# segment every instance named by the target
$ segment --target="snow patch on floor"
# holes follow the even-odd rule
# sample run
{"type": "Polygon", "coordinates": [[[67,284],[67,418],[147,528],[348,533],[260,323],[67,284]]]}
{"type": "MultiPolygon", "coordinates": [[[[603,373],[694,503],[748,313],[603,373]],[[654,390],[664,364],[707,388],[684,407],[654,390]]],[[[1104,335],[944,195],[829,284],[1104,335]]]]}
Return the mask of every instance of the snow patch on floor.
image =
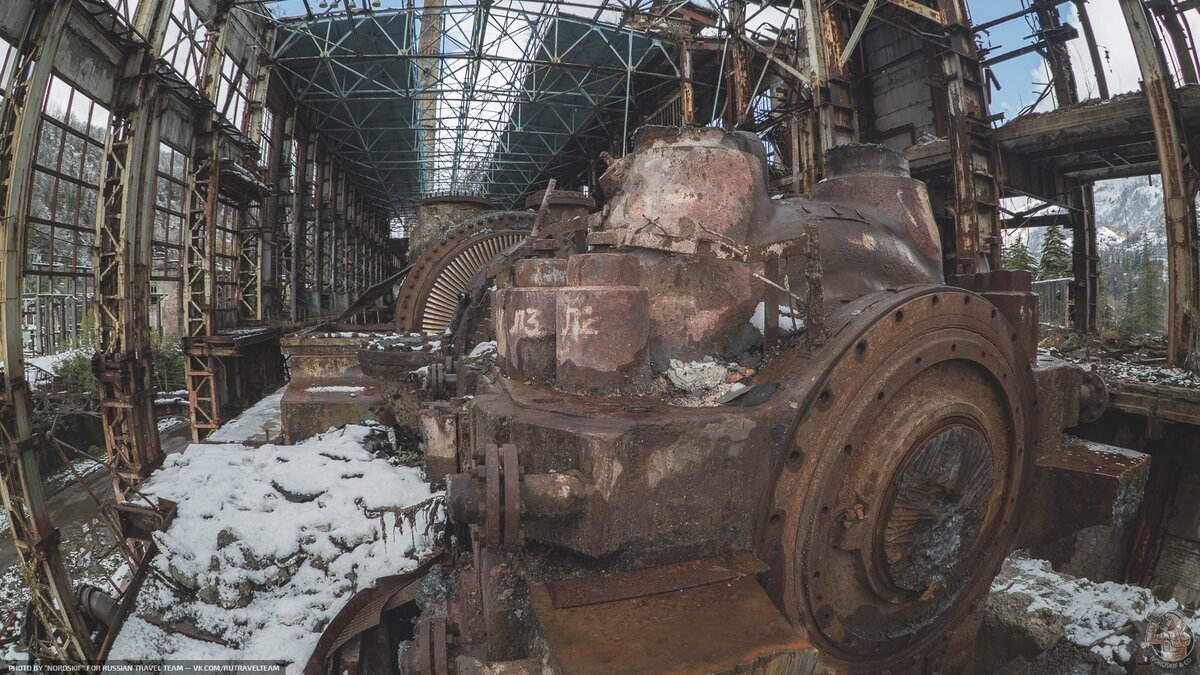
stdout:
{"type": "Polygon", "coordinates": [[[373,584],[378,578],[411,569],[431,548],[428,510],[420,510],[412,522],[394,512],[431,498],[431,490],[418,469],[393,466],[365,448],[384,431],[377,427],[351,425],[292,446],[265,445],[256,449],[237,444],[192,444],[181,454],[170,455],[142,488],[144,494],[178,501],[177,516],[168,529],[155,537],[161,552],[152,563],[164,579],[152,574],[139,596],[134,614],[114,643],[110,658],[147,661],[190,658],[288,661],[287,673],[300,673],[326,625],[355,592],[373,584]],[[201,641],[166,631],[161,626],[190,621],[201,635],[227,644],[201,641]]]}
{"type": "Polygon", "coordinates": [[[185,425],[189,422],[187,419],[181,416],[167,416],[157,420],[157,427],[160,432],[165,432],[185,425]]]}
{"type": "Polygon", "coordinates": [[[467,357],[468,358],[477,358],[495,352],[497,348],[497,341],[486,341],[475,345],[467,357]]]}
{"type": "Polygon", "coordinates": [[[286,385],[259,401],[234,419],[224,424],[206,438],[207,442],[220,443],[239,443],[252,440],[259,441],[269,441],[279,437],[282,429],[280,405],[286,385]]]}

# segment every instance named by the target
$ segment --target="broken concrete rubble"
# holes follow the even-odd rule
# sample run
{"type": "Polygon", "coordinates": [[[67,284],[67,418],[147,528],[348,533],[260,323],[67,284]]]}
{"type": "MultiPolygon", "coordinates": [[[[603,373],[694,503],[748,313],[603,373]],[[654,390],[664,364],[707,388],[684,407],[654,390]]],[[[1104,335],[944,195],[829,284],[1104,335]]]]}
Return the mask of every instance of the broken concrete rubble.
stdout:
{"type": "Polygon", "coordinates": [[[666,372],[667,378],[676,389],[695,395],[712,389],[725,382],[728,374],[727,368],[722,364],[712,361],[684,363],[678,360],[672,359],[666,372]]]}
{"type": "MultiPolygon", "coordinates": [[[[1157,599],[1149,589],[1110,582],[1094,582],[1053,571],[1048,562],[1015,555],[1007,559],[993,583],[985,607],[983,623],[975,650],[974,673],[998,672],[1004,668],[1024,667],[1035,673],[1081,672],[1114,674],[1130,672],[1149,662],[1150,649],[1146,642],[1148,622],[1181,605],[1177,601],[1157,599]]],[[[1200,618],[1192,618],[1192,630],[1200,634],[1200,618]]]]}

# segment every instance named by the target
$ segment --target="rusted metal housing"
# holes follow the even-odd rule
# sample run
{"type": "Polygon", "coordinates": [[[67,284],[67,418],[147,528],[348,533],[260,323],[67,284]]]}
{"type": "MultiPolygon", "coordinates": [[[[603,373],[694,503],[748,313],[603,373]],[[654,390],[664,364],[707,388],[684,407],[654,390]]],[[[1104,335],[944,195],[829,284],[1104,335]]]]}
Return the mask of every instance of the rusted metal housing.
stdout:
{"type": "Polygon", "coordinates": [[[772,199],[767,192],[761,142],[749,135],[706,129],[639,130],[636,151],[613,164],[601,180],[608,204],[590,218],[589,253],[510,262],[493,304],[498,368],[482,375],[467,401],[430,410],[428,427],[439,471],[446,471],[457,584],[416,600],[423,613],[406,662],[412,669],[444,664],[448,673],[509,667],[514,672],[810,672],[815,668],[860,672],[942,670],[959,664],[990,582],[1013,547],[1097,523],[1140,489],[1146,458],[1126,452],[1117,467],[1099,446],[1063,442],[1062,429],[1099,415],[1108,400],[1102,383],[1072,364],[1035,357],[1036,305],[1027,277],[1003,272],[942,279],[940,243],[923,183],[910,178],[904,158],[880,146],[845,146],[830,151],[825,178],[808,195],[772,199]],[[683,407],[659,384],[669,363],[747,356],[765,361],[745,382],[746,392],[714,407],[683,407]],[[1051,525],[1029,517],[1029,506],[1063,498],[1049,493],[1084,481],[1097,499],[1051,525]],[[788,336],[775,307],[803,318],[788,336]]]}

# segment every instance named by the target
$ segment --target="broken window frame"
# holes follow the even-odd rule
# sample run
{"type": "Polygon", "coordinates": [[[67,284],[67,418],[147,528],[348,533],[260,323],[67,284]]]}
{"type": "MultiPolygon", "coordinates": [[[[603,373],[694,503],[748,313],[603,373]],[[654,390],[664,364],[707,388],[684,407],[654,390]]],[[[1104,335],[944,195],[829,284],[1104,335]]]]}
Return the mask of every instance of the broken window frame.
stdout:
{"type": "Polygon", "coordinates": [[[207,28],[188,0],[175,0],[170,16],[160,57],[165,62],[186,82],[199,92],[204,72],[205,51],[204,46],[207,39],[207,28]]]}
{"type": "Polygon", "coordinates": [[[244,131],[248,116],[250,79],[243,64],[238,62],[232,53],[227,50],[224,53],[216,89],[216,110],[227,122],[239,131],[244,131]]]}
{"type": "Polygon", "coordinates": [[[218,325],[233,326],[237,323],[238,300],[238,264],[237,231],[248,209],[222,200],[218,204],[212,221],[215,228],[213,259],[215,274],[213,281],[213,309],[218,318],[218,325]]]}
{"type": "Polygon", "coordinates": [[[159,160],[156,170],[154,221],[152,243],[151,280],[182,281],[183,273],[185,238],[187,227],[187,184],[189,172],[190,153],[163,141],[160,145],[159,160]],[[172,251],[175,257],[172,265],[172,251]]]}
{"type": "Polygon", "coordinates": [[[1,103],[6,95],[6,86],[10,76],[16,53],[16,49],[12,44],[2,37],[0,37],[0,101],[1,103]]]}
{"type": "Polygon", "coordinates": [[[23,323],[28,333],[28,347],[36,354],[50,354],[81,345],[90,338],[86,327],[94,295],[94,268],[96,216],[101,206],[100,191],[110,113],[106,108],[55,73],[51,78],[41,110],[32,171],[32,187],[26,198],[26,227],[30,230],[22,257],[23,281],[23,323]],[[77,152],[79,164],[75,169],[62,166],[70,151],[77,152]],[[35,257],[33,247],[44,236],[46,246],[44,256],[35,257]],[[66,258],[58,250],[66,246],[66,258]],[[55,103],[66,100],[61,110],[55,103]]]}

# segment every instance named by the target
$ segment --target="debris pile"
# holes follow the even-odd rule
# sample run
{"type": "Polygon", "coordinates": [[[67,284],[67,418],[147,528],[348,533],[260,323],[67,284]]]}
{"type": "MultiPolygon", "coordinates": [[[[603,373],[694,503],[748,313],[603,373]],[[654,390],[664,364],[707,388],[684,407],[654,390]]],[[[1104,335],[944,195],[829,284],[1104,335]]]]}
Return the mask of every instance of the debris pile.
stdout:
{"type": "Polygon", "coordinates": [[[1105,380],[1140,383],[1152,385],[1200,389],[1200,376],[1179,368],[1166,367],[1166,342],[1163,336],[1150,334],[1130,337],[1121,337],[1111,333],[1103,333],[1084,342],[1078,335],[1059,332],[1042,338],[1039,354],[1050,356],[1089,366],[1105,380]]]}
{"type": "Polygon", "coordinates": [[[351,425],[293,446],[265,445],[256,449],[239,444],[193,444],[183,454],[171,455],[141,490],[149,495],[178,501],[177,516],[168,529],[155,537],[161,552],[153,562],[157,574],[148,579],[134,610],[112,650],[113,659],[157,661],[166,658],[276,659],[285,654],[294,659],[287,671],[299,673],[325,626],[354,592],[370,585],[378,578],[412,567],[431,548],[431,521],[440,507],[418,469],[400,466],[380,457],[380,430],[369,426],[351,425]]]}
{"type": "Polygon", "coordinates": [[[660,381],[664,392],[675,395],[668,401],[673,405],[688,407],[712,407],[724,404],[741,394],[748,387],[744,381],[756,372],[754,368],[736,363],[727,363],[712,359],[694,362],[683,362],[673,359],[660,381]]]}
{"type": "MultiPolygon", "coordinates": [[[[1030,672],[1126,672],[1126,668],[1146,662],[1150,653],[1145,642],[1149,623],[1170,609],[1179,609],[1179,602],[1159,600],[1146,588],[1110,582],[1099,583],[1054,572],[1046,561],[1014,557],[1007,559],[993,583],[987,602],[979,652],[989,651],[993,657],[1020,658],[1033,665],[1030,672]]],[[[1200,619],[1192,617],[1193,632],[1200,634],[1200,619]]],[[[1010,663],[991,663],[991,669],[998,669],[1010,663]]]]}
{"type": "Polygon", "coordinates": [[[715,388],[725,382],[728,371],[726,366],[713,361],[684,363],[675,359],[671,359],[666,374],[668,380],[675,388],[693,395],[697,395],[715,388]]]}

